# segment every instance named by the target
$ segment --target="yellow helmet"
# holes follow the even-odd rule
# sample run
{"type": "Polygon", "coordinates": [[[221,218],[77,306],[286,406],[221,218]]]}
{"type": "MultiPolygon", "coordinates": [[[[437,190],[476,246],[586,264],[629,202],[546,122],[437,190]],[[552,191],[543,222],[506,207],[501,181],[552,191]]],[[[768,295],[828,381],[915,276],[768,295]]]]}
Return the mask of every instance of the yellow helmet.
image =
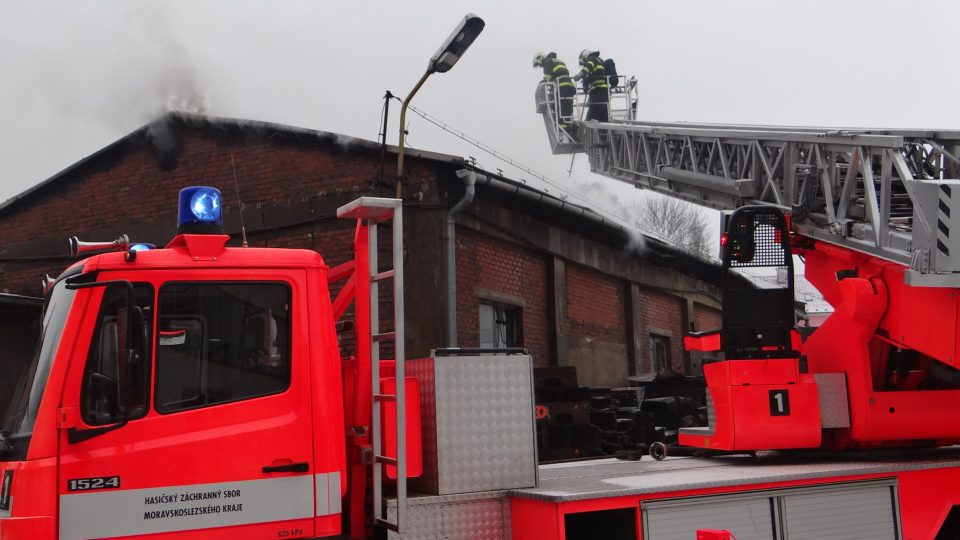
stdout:
{"type": "Polygon", "coordinates": [[[546,52],[542,51],[537,53],[536,53],[533,59],[533,67],[538,67],[542,66],[544,60],[547,54],[546,52]]]}

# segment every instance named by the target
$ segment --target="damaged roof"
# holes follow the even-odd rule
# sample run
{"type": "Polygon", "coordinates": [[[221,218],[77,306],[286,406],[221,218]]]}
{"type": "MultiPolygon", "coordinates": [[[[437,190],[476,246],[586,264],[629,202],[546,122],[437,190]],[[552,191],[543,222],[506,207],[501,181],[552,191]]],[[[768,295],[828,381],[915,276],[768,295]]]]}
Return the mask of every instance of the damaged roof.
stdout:
{"type": "MultiPolygon", "coordinates": [[[[408,158],[418,158],[474,171],[486,178],[482,189],[492,195],[499,193],[503,199],[520,199],[526,207],[566,224],[576,224],[577,229],[608,241],[616,241],[629,248],[642,241],[644,257],[655,263],[671,267],[681,272],[718,285],[720,280],[720,267],[717,261],[703,258],[623,224],[588,207],[575,204],[513,179],[479,168],[462,157],[408,148],[404,152],[408,158]]],[[[377,154],[382,150],[379,143],[335,133],[262,121],[219,117],[180,112],[170,112],[141,127],[0,204],[0,214],[11,211],[14,207],[76,173],[81,173],[85,168],[97,166],[111,154],[121,152],[131,144],[147,139],[162,154],[165,141],[175,139],[167,136],[175,126],[180,125],[221,131],[225,134],[256,134],[271,137],[316,141],[343,152],[359,150],[377,154]]],[[[386,145],[385,151],[395,155],[399,149],[393,145],[386,145]]]]}

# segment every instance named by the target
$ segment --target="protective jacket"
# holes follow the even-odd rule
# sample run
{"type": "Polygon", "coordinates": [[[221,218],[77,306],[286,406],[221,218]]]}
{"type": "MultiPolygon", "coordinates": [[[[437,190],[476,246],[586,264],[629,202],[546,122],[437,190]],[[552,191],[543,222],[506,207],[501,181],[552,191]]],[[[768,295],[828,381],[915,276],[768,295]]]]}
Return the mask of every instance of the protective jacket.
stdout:
{"type": "Polygon", "coordinates": [[[565,64],[553,54],[549,54],[544,60],[542,66],[544,77],[544,81],[552,82],[556,82],[560,88],[567,87],[575,88],[575,84],[570,77],[569,71],[565,64]]]}
{"type": "Polygon", "coordinates": [[[581,67],[581,75],[583,82],[585,91],[591,91],[599,89],[608,89],[609,85],[607,81],[607,75],[603,60],[597,54],[588,58],[581,67]]]}
{"type": "Polygon", "coordinates": [[[542,65],[544,76],[544,82],[555,82],[558,87],[558,98],[560,112],[559,121],[561,127],[566,126],[566,122],[570,120],[572,116],[576,92],[576,86],[570,75],[569,71],[565,64],[557,58],[555,53],[550,53],[544,59],[542,65]]]}

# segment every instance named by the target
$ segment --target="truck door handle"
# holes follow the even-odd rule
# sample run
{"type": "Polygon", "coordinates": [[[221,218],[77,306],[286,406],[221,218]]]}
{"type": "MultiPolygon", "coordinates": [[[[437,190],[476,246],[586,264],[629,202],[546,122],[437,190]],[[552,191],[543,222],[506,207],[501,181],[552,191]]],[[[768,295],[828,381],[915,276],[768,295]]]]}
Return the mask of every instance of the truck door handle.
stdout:
{"type": "Polygon", "coordinates": [[[304,462],[295,463],[275,466],[264,466],[261,471],[266,474],[284,472],[306,472],[310,469],[308,463],[304,462]]]}

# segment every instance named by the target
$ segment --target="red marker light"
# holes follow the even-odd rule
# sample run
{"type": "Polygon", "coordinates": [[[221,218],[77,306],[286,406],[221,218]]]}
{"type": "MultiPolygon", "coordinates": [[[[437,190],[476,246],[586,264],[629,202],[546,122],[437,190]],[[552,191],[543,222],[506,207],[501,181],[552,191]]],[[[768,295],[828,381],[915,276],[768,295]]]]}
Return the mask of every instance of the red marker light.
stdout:
{"type": "Polygon", "coordinates": [[[728,234],[726,233],[722,233],[720,239],[720,244],[721,248],[726,246],[728,238],[728,234]]]}

